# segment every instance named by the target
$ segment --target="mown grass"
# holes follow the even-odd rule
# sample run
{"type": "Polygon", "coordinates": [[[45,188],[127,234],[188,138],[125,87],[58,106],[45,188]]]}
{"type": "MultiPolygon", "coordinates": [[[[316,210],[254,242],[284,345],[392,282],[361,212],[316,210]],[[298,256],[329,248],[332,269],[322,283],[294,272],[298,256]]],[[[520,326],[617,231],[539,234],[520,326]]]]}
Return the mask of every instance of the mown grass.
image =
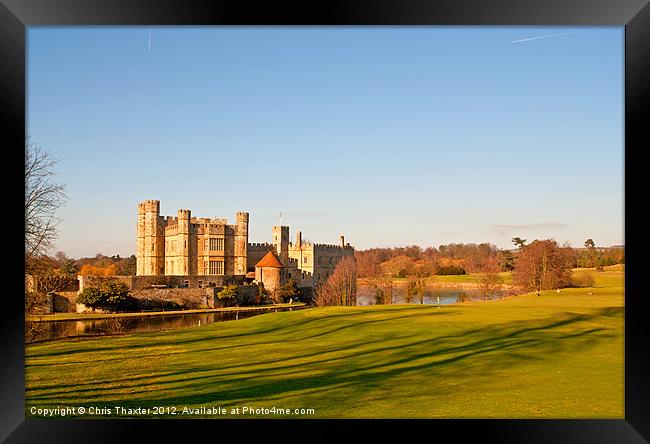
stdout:
{"type": "Polygon", "coordinates": [[[184,407],[314,408],[316,418],[624,418],[623,366],[623,286],[598,286],[620,282],[612,275],[623,271],[606,271],[598,278],[596,288],[568,289],[513,297],[507,300],[448,306],[404,305],[357,307],[332,307],[266,314],[239,321],[222,322],[195,328],[75,341],[71,340],[31,345],[26,348],[26,415],[31,416],[30,407],[175,407],[180,411],[184,407]]]}

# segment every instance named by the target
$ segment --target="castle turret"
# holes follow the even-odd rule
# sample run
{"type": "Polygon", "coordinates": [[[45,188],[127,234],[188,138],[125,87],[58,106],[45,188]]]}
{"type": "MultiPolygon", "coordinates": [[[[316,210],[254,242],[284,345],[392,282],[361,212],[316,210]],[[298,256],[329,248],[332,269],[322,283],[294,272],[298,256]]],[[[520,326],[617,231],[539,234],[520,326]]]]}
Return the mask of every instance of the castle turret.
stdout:
{"type": "Polygon", "coordinates": [[[288,263],[289,232],[289,226],[273,226],[273,243],[276,253],[283,265],[288,263]]]}
{"type": "Polygon", "coordinates": [[[247,259],[248,237],[249,212],[237,212],[236,217],[236,222],[234,240],[234,273],[237,275],[245,275],[247,271],[247,259]]]}
{"type": "Polygon", "coordinates": [[[157,200],[147,200],[138,204],[138,210],[136,272],[137,275],[159,275],[164,274],[164,222],[160,216],[160,202],[157,200]]]}
{"type": "Polygon", "coordinates": [[[174,270],[176,275],[187,275],[192,274],[192,270],[190,270],[190,227],[191,211],[188,209],[180,209],[178,212],[178,231],[177,237],[178,245],[175,247],[178,249],[176,253],[178,261],[179,268],[174,270]]]}
{"type": "Polygon", "coordinates": [[[340,235],[340,246],[343,248],[345,248],[345,243],[344,236],[342,235],[340,235]]]}
{"type": "Polygon", "coordinates": [[[301,231],[297,231],[296,236],[296,243],[297,247],[300,247],[302,244],[302,238],[301,231]]]}

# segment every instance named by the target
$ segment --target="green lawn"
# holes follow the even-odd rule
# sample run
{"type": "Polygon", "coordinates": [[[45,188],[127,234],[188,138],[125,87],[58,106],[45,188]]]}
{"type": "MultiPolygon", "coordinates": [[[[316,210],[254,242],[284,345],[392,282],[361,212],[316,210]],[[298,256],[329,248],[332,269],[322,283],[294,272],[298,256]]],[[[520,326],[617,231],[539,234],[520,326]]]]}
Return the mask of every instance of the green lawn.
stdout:
{"type": "Polygon", "coordinates": [[[503,418],[624,418],[623,303],[622,270],[609,270],[600,274],[595,287],[512,297],[508,300],[437,307],[414,305],[320,308],[265,314],[244,320],[216,323],[201,327],[107,338],[61,341],[30,345],[26,349],[26,415],[31,416],[30,407],[177,407],[195,407],[313,408],[315,415],[289,417],[344,418],[503,418]]]}

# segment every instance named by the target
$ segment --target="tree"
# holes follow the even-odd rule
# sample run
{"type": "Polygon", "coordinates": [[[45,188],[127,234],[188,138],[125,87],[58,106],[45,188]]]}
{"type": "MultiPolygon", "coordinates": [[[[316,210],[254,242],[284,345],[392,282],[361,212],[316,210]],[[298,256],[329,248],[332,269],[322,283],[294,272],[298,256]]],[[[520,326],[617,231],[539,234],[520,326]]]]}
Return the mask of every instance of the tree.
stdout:
{"type": "Polygon", "coordinates": [[[265,287],[263,282],[259,282],[257,283],[258,289],[258,294],[255,300],[255,303],[263,303],[267,301],[269,297],[269,292],[265,287]]]}
{"type": "Polygon", "coordinates": [[[499,253],[501,271],[510,271],[514,270],[515,266],[515,258],[511,251],[505,250],[501,250],[499,253]]]}
{"type": "Polygon", "coordinates": [[[512,242],[521,249],[526,245],[526,239],[522,239],[519,237],[514,237],[513,239],[512,237],[512,242]]]}
{"type": "Polygon", "coordinates": [[[123,259],[123,272],[122,274],[129,276],[137,275],[136,274],[136,269],[137,259],[135,255],[131,255],[129,258],[123,259]]]}
{"type": "Polygon", "coordinates": [[[112,310],[130,309],[135,307],[135,300],[131,296],[127,285],[121,282],[109,281],[103,283],[96,287],[86,287],[77,298],[77,302],[92,308],[98,308],[112,310]]]}
{"type": "Polygon", "coordinates": [[[567,256],[554,240],[536,240],[521,249],[516,263],[513,277],[516,284],[526,290],[539,292],[545,290],[565,287],[570,284],[571,271],[569,258],[567,256]]]}
{"type": "Polygon", "coordinates": [[[594,240],[590,238],[586,240],[584,244],[586,248],[591,249],[595,248],[595,242],[593,241],[594,240]]]}
{"type": "Polygon", "coordinates": [[[239,293],[238,289],[236,285],[227,285],[220,291],[216,295],[218,299],[223,300],[233,300],[237,297],[239,293]]]}
{"type": "Polygon", "coordinates": [[[78,273],[81,275],[106,276],[116,276],[118,268],[115,264],[111,264],[105,267],[97,266],[87,264],[82,266],[78,273]]]}
{"type": "Polygon", "coordinates": [[[325,283],[319,286],[316,290],[316,297],[315,302],[317,306],[356,306],[357,302],[357,288],[356,261],[354,257],[344,257],[336,266],[332,274],[325,283]]]}
{"type": "Polygon", "coordinates": [[[37,256],[44,254],[53,246],[53,242],[57,237],[56,227],[61,220],[55,216],[57,211],[65,202],[67,198],[64,193],[64,186],[53,181],[54,167],[57,162],[51,155],[38,146],[31,143],[26,138],[25,143],[25,242],[26,272],[32,272],[33,260],[37,256]]]}
{"type": "Polygon", "coordinates": [[[499,274],[494,270],[490,270],[485,272],[480,275],[478,280],[479,284],[479,293],[484,300],[490,300],[497,296],[502,289],[503,280],[499,274]]]}
{"type": "Polygon", "coordinates": [[[426,282],[424,278],[413,279],[409,280],[407,289],[406,298],[406,303],[411,303],[415,297],[419,297],[420,304],[423,304],[424,295],[426,288],[426,282]]]}
{"type": "Polygon", "coordinates": [[[274,293],[275,301],[273,302],[285,302],[291,298],[296,298],[301,295],[301,291],[294,279],[290,278],[284,285],[276,289],[274,293]]]}
{"type": "Polygon", "coordinates": [[[61,268],[61,272],[66,275],[72,276],[76,276],[79,272],[79,268],[76,264],[75,260],[73,259],[66,259],[64,263],[61,268]]]}
{"type": "Polygon", "coordinates": [[[379,305],[382,304],[392,304],[392,277],[380,276],[379,277],[365,278],[364,280],[364,284],[369,287],[375,289],[375,304],[379,305]]]}

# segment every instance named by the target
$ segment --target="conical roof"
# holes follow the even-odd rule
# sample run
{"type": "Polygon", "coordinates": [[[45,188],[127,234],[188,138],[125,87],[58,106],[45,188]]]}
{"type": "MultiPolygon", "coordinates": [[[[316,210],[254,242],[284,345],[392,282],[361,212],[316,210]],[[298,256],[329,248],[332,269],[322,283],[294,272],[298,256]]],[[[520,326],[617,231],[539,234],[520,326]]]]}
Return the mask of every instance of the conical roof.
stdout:
{"type": "Polygon", "coordinates": [[[267,267],[280,268],[284,268],[283,266],[273,251],[269,251],[254,267],[267,267]]]}

